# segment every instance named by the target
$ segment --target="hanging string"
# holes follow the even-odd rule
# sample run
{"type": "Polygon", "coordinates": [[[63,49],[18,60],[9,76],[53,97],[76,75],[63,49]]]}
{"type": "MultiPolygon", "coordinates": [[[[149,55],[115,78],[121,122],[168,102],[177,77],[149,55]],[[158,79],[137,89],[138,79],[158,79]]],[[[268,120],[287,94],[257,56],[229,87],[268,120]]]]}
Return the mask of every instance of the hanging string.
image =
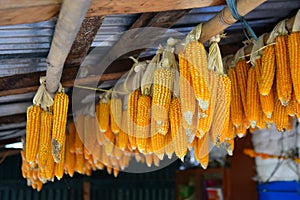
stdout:
{"type": "Polygon", "coordinates": [[[96,91],[107,92],[120,94],[124,94],[124,95],[128,94],[127,92],[123,92],[109,89],[95,88],[86,86],[76,85],[74,83],[74,87],[83,89],[96,91]]]}
{"type": "Polygon", "coordinates": [[[226,2],[231,13],[234,18],[235,19],[241,22],[243,29],[242,29],[244,34],[249,41],[250,39],[249,35],[250,36],[255,40],[257,40],[258,39],[255,33],[252,28],[251,28],[249,24],[244,17],[240,15],[237,9],[237,7],[235,1],[236,0],[226,0],[226,2]]]}

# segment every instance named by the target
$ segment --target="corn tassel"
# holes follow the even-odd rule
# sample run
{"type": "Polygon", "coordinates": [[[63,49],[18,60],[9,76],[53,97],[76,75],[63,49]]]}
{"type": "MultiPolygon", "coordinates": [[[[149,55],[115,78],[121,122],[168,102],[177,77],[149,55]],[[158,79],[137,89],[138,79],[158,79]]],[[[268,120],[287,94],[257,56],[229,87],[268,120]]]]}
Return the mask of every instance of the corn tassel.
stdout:
{"type": "Polygon", "coordinates": [[[121,98],[111,98],[110,103],[110,110],[111,128],[112,132],[115,134],[119,133],[122,119],[122,102],[121,98]]]}
{"type": "Polygon", "coordinates": [[[300,33],[299,31],[297,32],[292,32],[288,37],[288,50],[291,74],[291,76],[293,84],[294,91],[296,98],[297,102],[300,103],[300,83],[299,79],[300,75],[300,33]]]}
{"type": "Polygon", "coordinates": [[[290,72],[288,49],[287,44],[287,40],[288,36],[284,35],[283,35],[276,37],[275,41],[276,41],[275,47],[276,63],[276,85],[277,93],[278,97],[282,104],[282,105],[286,106],[290,100],[291,99],[292,87],[291,70],[290,72]]]}
{"type": "Polygon", "coordinates": [[[38,165],[43,168],[46,164],[48,159],[48,152],[51,151],[51,147],[52,121],[53,117],[52,113],[46,111],[42,111],[40,117],[41,115],[40,137],[39,140],[38,163],[38,165]]]}
{"type": "Polygon", "coordinates": [[[138,110],[137,117],[137,136],[136,141],[137,139],[137,145],[140,152],[144,152],[146,150],[147,142],[147,138],[149,137],[150,131],[151,115],[150,117],[151,107],[151,97],[147,95],[141,95],[138,100],[138,105],[137,112],[138,110]]]}
{"type": "Polygon", "coordinates": [[[68,106],[69,100],[68,95],[62,92],[57,92],[54,97],[53,112],[53,119],[52,140],[52,152],[55,162],[58,163],[60,162],[62,157],[64,153],[62,148],[65,142],[66,136],[66,128],[67,122],[68,106]]]}
{"type": "Polygon", "coordinates": [[[268,95],[272,88],[273,83],[275,74],[276,63],[275,62],[275,50],[274,45],[269,45],[264,49],[261,60],[261,74],[259,84],[259,91],[261,95],[268,95]]]}
{"type": "Polygon", "coordinates": [[[131,93],[128,98],[128,103],[127,120],[128,136],[132,149],[136,149],[137,146],[136,141],[136,126],[137,122],[138,106],[138,100],[141,93],[139,89],[137,89],[131,93]]]}
{"type": "Polygon", "coordinates": [[[34,105],[27,108],[27,115],[26,134],[26,160],[32,165],[34,164],[36,160],[36,156],[38,152],[39,148],[40,127],[41,119],[40,117],[42,110],[39,106],[35,105],[34,105]]]}
{"type": "Polygon", "coordinates": [[[255,128],[256,125],[259,120],[260,114],[260,102],[259,91],[258,91],[256,75],[255,67],[251,67],[248,72],[247,90],[247,94],[246,96],[247,100],[246,115],[250,123],[251,128],[255,128]]]}
{"type": "Polygon", "coordinates": [[[189,128],[192,126],[193,118],[193,117],[195,113],[196,103],[196,99],[193,91],[192,84],[191,75],[189,69],[187,60],[185,59],[185,55],[182,51],[178,56],[179,62],[180,77],[179,82],[180,91],[181,109],[183,120],[183,125],[185,128],[189,128]]]}
{"type": "Polygon", "coordinates": [[[242,124],[243,120],[243,109],[241,97],[238,83],[237,78],[236,72],[235,68],[232,68],[228,70],[228,74],[231,81],[232,93],[232,99],[230,109],[231,107],[230,113],[231,111],[231,121],[234,125],[236,127],[240,126],[242,124]]]}
{"type": "Polygon", "coordinates": [[[193,41],[189,43],[188,43],[186,47],[186,57],[189,63],[188,63],[190,71],[192,82],[192,86],[194,90],[194,93],[199,105],[202,110],[207,110],[209,106],[210,94],[208,82],[207,58],[205,49],[202,43],[201,43],[197,41],[193,41]]]}

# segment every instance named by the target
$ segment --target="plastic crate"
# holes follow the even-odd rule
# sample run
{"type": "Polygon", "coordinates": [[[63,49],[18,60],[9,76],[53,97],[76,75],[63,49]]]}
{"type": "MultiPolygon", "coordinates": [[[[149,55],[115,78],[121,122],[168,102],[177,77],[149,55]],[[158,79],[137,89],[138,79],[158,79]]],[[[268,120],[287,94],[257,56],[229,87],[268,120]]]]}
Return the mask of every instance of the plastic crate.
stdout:
{"type": "Polygon", "coordinates": [[[280,181],[276,182],[272,182],[268,183],[258,184],[258,188],[259,200],[300,200],[300,186],[299,182],[295,181],[280,181]]]}

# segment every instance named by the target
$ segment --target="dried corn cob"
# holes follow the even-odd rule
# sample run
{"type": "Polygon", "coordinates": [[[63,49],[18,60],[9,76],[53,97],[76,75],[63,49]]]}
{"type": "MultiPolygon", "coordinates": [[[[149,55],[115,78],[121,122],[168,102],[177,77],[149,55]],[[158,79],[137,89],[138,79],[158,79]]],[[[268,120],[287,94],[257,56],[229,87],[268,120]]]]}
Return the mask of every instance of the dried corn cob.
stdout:
{"type": "Polygon", "coordinates": [[[166,134],[165,139],[165,152],[169,159],[171,159],[174,152],[174,146],[173,144],[171,132],[170,131],[166,134]]]}
{"type": "Polygon", "coordinates": [[[247,104],[247,86],[248,74],[248,70],[250,66],[249,65],[245,59],[241,60],[236,63],[236,68],[237,78],[239,86],[242,102],[242,103],[244,110],[246,110],[247,104]]]}
{"type": "Polygon", "coordinates": [[[294,92],[296,96],[297,102],[300,103],[300,83],[299,79],[300,75],[300,33],[299,31],[297,32],[292,32],[288,37],[288,47],[289,61],[291,73],[291,76],[293,84],[294,92]]]}
{"type": "Polygon", "coordinates": [[[247,89],[247,93],[246,97],[247,99],[246,115],[249,121],[252,128],[255,128],[256,125],[259,120],[260,114],[260,100],[259,93],[257,85],[257,81],[256,76],[255,67],[251,67],[248,71],[247,89]]]}
{"type": "Polygon", "coordinates": [[[144,152],[146,148],[147,142],[147,138],[149,137],[150,131],[151,115],[150,117],[151,105],[151,97],[147,95],[141,95],[138,100],[137,117],[137,136],[136,141],[137,139],[137,145],[140,152],[144,152]]]}
{"type": "Polygon", "coordinates": [[[54,174],[55,164],[54,159],[52,155],[51,151],[47,152],[49,153],[47,162],[44,169],[45,171],[46,179],[49,180],[53,179],[54,178],[54,174]]]}
{"type": "Polygon", "coordinates": [[[64,142],[61,147],[61,151],[60,162],[55,164],[55,172],[54,172],[57,179],[59,180],[63,177],[64,173],[65,159],[65,148],[66,144],[64,142]]]}
{"type": "Polygon", "coordinates": [[[286,107],[282,105],[282,103],[278,100],[277,99],[275,103],[274,114],[274,121],[279,132],[280,131],[285,131],[288,126],[288,115],[286,111],[286,107]]]}
{"type": "Polygon", "coordinates": [[[161,67],[156,70],[154,76],[153,94],[152,101],[152,115],[154,120],[160,122],[167,121],[168,119],[168,113],[172,95],[172,91],[174,83],[174,75],[175,77],[174,71],[172,71],[170,67],[161,67]]]}
{"type": "Polygon", "coordinates": [[[231,82],[231,81],[228,76],[225,75],[221,77],[221,82],[223,83],[224,91],[225,89],[226,99],[226,109],[225,122],[223,127],[220,132],[221,136],[224,136],[228,131],[230,120],[230,107],[232,99],[231,82]]]}
{"type": "Polygon", "coordinates": [[[69,125],[69,140],[70,146],[69,148],[71,153],[75,153],[76,151],[75,147],[76,133],[77,135],[76,130],[75,124],[74,122],[70,122],[69,125]]]}
{"type": "Polygon", "coordinates": [[[121,124],[122,116],[122,102],[121,98],[111,98],[110,105],[110,110],[111,128],[112,132],[116,134],[119,133],[121,124]]]}
{"type": "Polygon", "coordinates": [[[166,135],[168,133],[170,126],[169,120],[165,120],[167,121],[163,121],[159,123],[157,121],[156,128],[158,133],[164,135],[166,135]]]}
{"type": "Polygon", "coordinates": [[[137,122],[138,106],[138,100],[141,93],[139,89],[134,90],[136,91],[131,92],[128,98],[128,102],[127,119],[128,137],[132,148],[135,149],[136,149],[137,146],[136,141],[136,126],[137,122]]]}
{"type": "Polygon", "coordinates": [[[238,85],[236,72],[235,68],[232,68],[228,70],[228,74],[232,84],[231,83],[232,89],[232,99],[230,109],[231,107],[231,121],[234,125],[236,127],[240,126],[242,124],[243,120],[243,111],[242,100],[240,94],[239,86],[238,85]]]}
{"type": "Polygon", "coordinates": [[[32,165],[34,164],[36,160],[36,156],[38,152],[39,148],[40,127],[41,118],[40,117],[42,110],[39,106],[35,105],[34,105],[27,108],[27,115],[26,134],[26,160],[32,165]]]}
{"type": "Polygon", "coordinates": [[[109,127],[110,121],[110,109],[109,98],[108,100],[107,96],[102,97],[104,98],[100,98],[96,112],[96,114],[99,126],[101,132],[106,132],[109,127]]]}
{"type": "Polygon", "coordinates": [[[84,128],[84,117],[83,115],[79,115],[77,118],[76,127],[75,144],[74,142],[75,152],[77,154],[83,154],[84,148],[83,144],[84,134],[83,136],[84,128]]]}
{"type": "Polygon", "coordinates": [[[72,136],[70,132],[67,136],[66,143],[65,160],[65,164],[64,168],[66,173],[69,174],[72,178],[73,176],[75,171],[75,167],[76,157],[75,153],[72,153],[70,147],[71,149],[72,144],[72,140],[70,139],[72,136]]]}
{"type": "Polygon", "coordinates": [[[244,137],[245,135],[246,137],[247,132],[247,128],[243,125],[245,124],[240,125],[242,126],[236,127],[236,135],[240,138],[244,137]]]}
{"type": "Polygon", "coordinates": [[[290,100],[291,99],[292,87],[291,71],[290,70],[289,62],[288,58],[289,58],[288,52],[287,41],[288,36],[286,35],[281,35],[277,37],[276,37],[275,41],[276,41],[275,47],[276,63],[276,88],[278,97],[282,104],[282,105],[286,106],[290,100]]]}
{"type": "Polygon", "coordinates": [[[189,43],[188,43],[186,47],[186,58],[187,58],[191,76],[192,80],[192,86],[194,90],[194,93],[199,105],[202,110],[207,110],[209,106],[210,93],[209,88],[208,81],[207,58],[205,49],[202,43],[201,43],[197,41],[193,41],[189,43]]]}
{"type": "Polygon", "coordinates": [[[189,69],[187,59],[186,61],[184,52],[180,52],[178,56],[179,60],[180,80],[179,78],[180,93],[181,105],[181,110],[183,117],[183,126],[186,128],[190,128],[192,124],[196,106],[196,99],[193,91],[192,84],[191,75],[189,69]]]}
{"type": "Polygon", "coordinates": [[[76,163],[75,167],[76,171],[77,172],[81,174],[84,174],[84,163],[85,163],[84,159],[84,155],[82,154],[76,154],[76,163]]]}
{"type": "Polygon", "coordinates": [[[194,149],[195,153],[195,157],[202,167],[204,169],[206,169],[208,165],[209,159],[209,150],[210,152],[209,143],[209,134],[205,134],[201,139],[198,138],[197,142],[195,144],[194,149]]]}
{"type": "Polygon", "coordinates": [[[67,95],[63,92],[59,92],[54,95],[53,113],[53,119],[52,140],[52,154],[56,163],[59,163],[64,153],[62,147],[64,145],[66,136],[66,126],[67,122],[68,106],[69,100],[68,95],[67,95]]]}
{"type": "Polygon", "coordinates": [[[275,73],[276,64],[275,63],[275,49],[273,45],[269,45],[264,49],[261,60],[261,74],[259,84],[259,91],[261,95],[268,95],[272,87],[274,79],[275,73]]]}
{"type": "Polygon", "coordinates": [[[216,101],[218,89],[219,80],[219,76],[215,75],[213,71],[209,70],[209,82],[211,83],[210,92],[211,92],[210,95],[211,96],[208,108],[209,109],[205,110],[205,111],[198,107],[198,116],[200,116],[199,120],[198,118],[197,129],[200,134],[200,138],[206,133],[210,130],[212,122],[213,117],[215,110],[216,101]]]}
{"type": "Polygon", "coordinates": [[[38,159],[38,163],[39,167],[42,167],[43,169],[47,162],[49,153],[47,152],[51,151],[51,144],[52,124],[52,120],[53,118],[52,113],[46,111],[42,111],[40,115],[41,119],[40,133],[39,144],[38,159]]]}
{"type": "Polygon", "coordinates": [[[127,125],[128,127],[127,118],[127,110],[124,110],[122,116],[123,116],[122,119],[121,129],[118,135],[119,135],[119,143],[118,145],[121,150],[123,150],[127,147],[128,141],[128,137],[127,130],[128,132],[127,125]]]}
{"type": "Polygon", "coordinates": [[[153,160],[153,158],[152,153],[147,153],[149,154],[145,154],[146,163],[148,167],[151,167],[153,160]]]}
{"type": "Polygon", "coordinates": [[[161,134],[154,134],[153,136],[152,134],[151,141],[153,153],[157,155],[160,160],[162,160],[164,156],[165,139],[165,136],[161,134]]]}
{"type": "Polygon", "coordinates": [[[293,117],[294,116],[296,115],[296,104],[297,102],[296,97],[294,91],[292,94],[292,99],[291,99],[286,107],[287,113],[288,115],[293,117]]]}
{"type": "Polygon", "coordinates": [[[273,111],[274,113],[274,93],[272,88],[267,96],[266,94],[265,96],[260,94],[260,101],[262,110],[267,117],[267,118],[271,118],[272,116],[273,111]]]}

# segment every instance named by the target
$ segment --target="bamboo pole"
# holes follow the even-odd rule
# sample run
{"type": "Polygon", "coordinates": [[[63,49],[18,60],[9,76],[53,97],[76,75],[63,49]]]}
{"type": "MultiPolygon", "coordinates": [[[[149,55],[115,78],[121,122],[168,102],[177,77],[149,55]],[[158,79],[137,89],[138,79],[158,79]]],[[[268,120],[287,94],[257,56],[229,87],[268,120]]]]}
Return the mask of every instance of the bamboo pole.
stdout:
{"type": "Polygon", "coordinates": [[[57,91],[60,81],[64,64],[73,43],[79,30],[83,20],[89,7],[91,0],[64,0],[61,9],[57,23],[53,39],[51,45],[50,51],[47,58],[48,65],[46,75],[46,86],[49,93],[53,94],[57,91]]]}
{"type": "MultiPolygon", "coordinates": [[[[231,25],[236,22],[236,21],[231,14],[231,13],[228,7],[225,7],[223,10],[210,20],[208,22],[204,23],[202,29],[202,33],[200,39],[201,42],[205,42],[209,40],[212,36],[214,36],[222,31],[231,25]]],[[[247,14],[258,6],[266,1],[267,0],[237,0],[237,8],[240,15],[243,16],[247,14]]]]}

